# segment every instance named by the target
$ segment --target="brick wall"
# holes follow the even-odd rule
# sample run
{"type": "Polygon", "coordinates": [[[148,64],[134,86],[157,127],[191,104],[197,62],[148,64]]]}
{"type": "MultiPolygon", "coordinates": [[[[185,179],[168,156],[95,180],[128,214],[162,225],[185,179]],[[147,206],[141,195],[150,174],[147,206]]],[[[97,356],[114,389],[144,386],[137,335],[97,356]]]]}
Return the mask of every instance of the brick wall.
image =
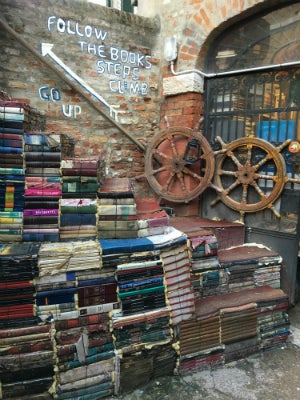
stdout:
{"type": "MultiPolygon", "coordinates": [[[[210,41],[222,28],[256,10],[273,4],[276,0],[214,0],[174,0],[159,1],[156,16],[149,18],[104,7],[82,0],[67,0],[60,2],[53,0],[0,0],[1,16],[13,30],[41,55],[41,43],[53,44],[51,51],[58,59],[59,66],[49,55],[43,56],[61,71],[61,77],[39,58],[35,56],[14,37],[0,26],[0,90],[4,89],[14,98],[27,99],[33,107],[45,112],[47,119],[47,130],[62,133],[74,141],[74,152],[78,155],[92,155],[105,151],[109,175],[130,176],[142,175],[144,171],[143,157],[145,148],[153,135],[170,126],[197,128],[203,109],[203,92],[200,85],[176,91],[170,95],[163,90],[163,82],[166,77],[172,77],[168,65],[163,59],[163,45],[165,36],[176,35],[180,45],[176,69],[201,68],[210,41]],[[62,66],[62,62],[110,105],[115,106],[118,116],[117,126],[97,111],[87,100],[65,81],[64,76],[70,76],[62,66]],[[142,147],[137,146],[118,126],[126,130],[142,147]]],[[[142,190],[148,190],[147,182],[141,180],[142,190]]],[[[95,101],[95,97],[83,88],[86,95],[95,101]]],[[[102,103],[96,99],[98,107],[102,103]]]]}
{"type": "Polygon", "coordinates": [[[176,127],[185,127],[193,129],[198,129],[201,116],[203,115],[203,95],[200,93],[193,93],[189,92],[167,97],[161,107],[161,112],[163,116],[161,120],[161,128],[166,130],[169,126],[176,127]]]}
{"type": "Polygon", "coordinates": [[[41,43],[52,43],[51,54],[43,57],[57,69],[61,71],[62,76],[57,75],[42,59],[38,58],[5,29],[0,27],[0,65],[0,89],[4,90],[13,98],[23,98],[32,106],[45,113],[47,122],[46,130],[62,133],[74,141],[74,151],[76,155],[94,155],[105,150],[107,164],[111,174],[125,175],[143,172],[142,151],[109,120],[100,113],[79,93],[63,79],[65,76],[73,81],[105,112],[109,114],[109,109],[85,88],[91,88],[108,104],[113,106],[118,115],[117,123],[143,144],[152,136],[158,122],[160,104],[159,69],[160,60],[157,48],[159,25],[156,19],[149,19],[82,1],[67,0],[63,2],[52,0],[45,2],[41,0],[0,0],[1,16],[6,22],[29,46],[42,55],[41,43]],[[76,83],[74,79],[66,70],[65,66],[84,81],[84,85],[76,83]]]}

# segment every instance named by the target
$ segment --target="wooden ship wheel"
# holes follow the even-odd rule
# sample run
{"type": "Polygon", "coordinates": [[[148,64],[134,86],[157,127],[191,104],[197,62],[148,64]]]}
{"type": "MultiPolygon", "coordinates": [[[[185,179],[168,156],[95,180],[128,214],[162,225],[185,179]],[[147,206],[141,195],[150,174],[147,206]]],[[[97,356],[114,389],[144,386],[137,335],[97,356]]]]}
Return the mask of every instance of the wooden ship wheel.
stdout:
{"type": "Polygon", "coordinates": [[[194,131],[188,128],[174,127],[160,133],[153,138],[147,147],[145,155],[145,175],[151,187],[160,197],[173,202],[181,203],[186,203],[190,201],[201,194],[207,187],[212,185],[212,180],[215,168],[215,157],[210,145],[203,135],[199,132],[194,131]]]}
{"type": "Polygon", "coordinates": [[[274,205],[281,193],[287,181],[297,181],[293,179],[286,178],[286,170],[285,161],[280,151],[290,143],[290,140],[285,141],[277,148],[265,140],[253,137],[249,137],[237,139],[228,144],[224,143],[220,137],[215,138],[221,143],[224,153],[218,156],[216,162],[216,168],[214,182],[219,189],[216,199],[211,204],[212,206],[221,201],[230,208],[240,213],[242,222],[245,213],[253,213],[268,208],[278,217],[280,216],[274,205]]]}

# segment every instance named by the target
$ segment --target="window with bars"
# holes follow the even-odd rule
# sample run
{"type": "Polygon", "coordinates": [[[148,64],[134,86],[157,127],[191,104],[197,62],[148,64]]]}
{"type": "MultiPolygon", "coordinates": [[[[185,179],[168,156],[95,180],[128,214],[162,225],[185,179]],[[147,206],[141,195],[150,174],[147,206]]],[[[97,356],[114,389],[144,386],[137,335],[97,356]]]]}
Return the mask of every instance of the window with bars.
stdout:
{"type": "MultiPolygon", "coordinates": [[[[231,27],[222,33],[210,47],[206,62],[206,71],[216,76],[206,81],[205,133],[210,142],[214,144],[216,136],[221,136],[226,143],[238,138],[252,135],[266,140],[276,146],[288,139],[300,142],[300,39],[300,6],[299,1],[287,0],[285,6],[273,9],[247,19],[231,27]]],[[[299,172],[299,152],[290,159],[291,154],[285,153],[288,171],[299,172]]]]}
{"type": "MultiPolygon", "coordinates": [[[[289,70],[273,71],[268,72],[216,78],[207,81],[206,88],[205,135],[215,150],[219,145],[215,137],[221,137],[224,142],[229,143],[238,138],[251,136],[263,139],[277,147],[287,140],[300,141],[300,69],[293,69],[289,70]]],[[[287,175],[293,178],[300,178],[300,160],[299,153],[291,153],[286,146],[282,152],[286,165],[287,175]]],[[[291,188],[300,189],[300,185],[291,184],[291,188]]]]}

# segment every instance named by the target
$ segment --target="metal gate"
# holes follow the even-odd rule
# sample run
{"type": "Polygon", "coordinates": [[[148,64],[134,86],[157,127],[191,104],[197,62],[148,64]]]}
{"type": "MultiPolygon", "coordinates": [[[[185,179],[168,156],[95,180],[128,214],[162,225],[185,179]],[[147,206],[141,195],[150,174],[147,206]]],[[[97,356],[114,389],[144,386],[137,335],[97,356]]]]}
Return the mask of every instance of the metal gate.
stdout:
{"type": "MultiPolygon", "coordinates": [[[[276,146],[288,139],[295,141],[300,141],[300,69],[293,69],[289,70],[245,74],[228,77],[221,77],[207,80],[205,94],[205,136],[215,150],[218,146],[214,139],[219,136],[227,143],[239,138],[252,136],[264,139],[276,146]]],[[[300,160],[299,152],[294,154],[286,150],[281,154],[284,156],[289,176],[294,177],[299,175],[300,160]]],[[[290,184],[292,189],[297,185],[290,184]]]]}

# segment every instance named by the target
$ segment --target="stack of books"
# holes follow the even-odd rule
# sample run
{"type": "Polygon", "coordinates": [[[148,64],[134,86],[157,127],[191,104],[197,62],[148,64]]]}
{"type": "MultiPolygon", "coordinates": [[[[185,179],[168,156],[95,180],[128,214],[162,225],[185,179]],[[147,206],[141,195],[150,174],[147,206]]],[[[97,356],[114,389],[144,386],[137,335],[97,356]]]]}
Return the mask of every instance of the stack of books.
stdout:
{"type": "Polygon", "coordinates": [[[25,197],[24,214],[23,241],[50,241],[54,242],[59,240],[59,200],[61,196],[60,169],[60,162],[61,156],[59,135],[38,133],[25,133],[24,137],[25,141],[24,149],[25,165],[25,197]]]}
{"type": "Polygon", "coordinates": [[[138,227],[136,201],[135,202],[134,189],[131,180],[127,178],[107,178],[98,192],[98,237],[101,239],[114,239],[137,238],[138,227]]]}
{"type": "Polygon", "coordinates": [[[0,239],[5,242],[18,241],[22,240],[22,227],[23,217],[25,180],[24,173],[24,157],[23,150],[24,144],[23,140],[24,132],[24,120],[28,119],[28,115],[30,108],[27,104],[14,101],[0,101],[0,195],[0,239]]]}
{"type": "Polygon", "coordinates": [[[100,165],[101,159],[98,157],[86,157],[82,158],[64,158],[61,165],[62,169],[62,198],[60,204],[60,240],[88,239],[95,239],[97,236],[97,204],[96,202],[100,179],[100,165]]]}

